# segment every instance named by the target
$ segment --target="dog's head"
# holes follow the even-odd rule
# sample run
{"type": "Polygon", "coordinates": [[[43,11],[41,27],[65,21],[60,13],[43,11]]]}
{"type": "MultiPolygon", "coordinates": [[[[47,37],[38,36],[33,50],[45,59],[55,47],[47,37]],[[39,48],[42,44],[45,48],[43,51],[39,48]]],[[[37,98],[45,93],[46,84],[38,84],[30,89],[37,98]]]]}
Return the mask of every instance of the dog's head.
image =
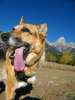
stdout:
{"type": "Polygon", "coordinates": [[[17,47],[18,43],[19,42],[20,42],[19,45],[21,43],[25,43],[25,42],[29,44],[30,45],[34,44],[34,42],[35,44],[37,40],[41,42],[41,44],[44,40],[46,36],[47,30],[47,24],[42,24],[38,25],[34,24],[27,24],[23,22],[22,23],[22,18],[20,24],[12,28],[12,30],[10,34],[11,34],[11,36],[9,40],[9,44],[14,46],[15,44],[17,47]]]}
{"type": "Polygon", "coordinates": [[[47,30],[47,24],[42,24],[38,25],[34,24],[28,24],[24,23],[23,19],[21,19],[20,24],[12,28],[11,32],[10,33],[9,37],[5,34],[2,36],[3,38],[2,37],[3,41],[5,37],[7,39],[7,43],[8,43],[10,48],[12,48],[11,51],[12,52],[10,56],[11,60],[12,59],[14,58],[14,54],[17,48],[19,48],[24,47],[23,51],[22,55],[23,53],[24,59],[25,60],[28,55],[33,52],[33,53],[37,54],[38,57],[39,55],[39,54],[43,48],[42,49],[44,41],[46,36],[47,30]]]}

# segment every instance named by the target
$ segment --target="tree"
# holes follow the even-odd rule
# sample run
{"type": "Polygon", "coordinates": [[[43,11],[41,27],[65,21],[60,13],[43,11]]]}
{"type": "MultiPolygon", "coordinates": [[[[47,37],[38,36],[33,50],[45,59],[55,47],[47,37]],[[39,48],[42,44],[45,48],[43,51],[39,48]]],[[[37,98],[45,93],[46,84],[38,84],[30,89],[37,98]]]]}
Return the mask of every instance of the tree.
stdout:
{"type": "Polygon", "coordinates": [[[46,55],[46,60],[49,61],[56,62],[57,60],[56,56],[49,52],[47,52],[46,55]]]}
{"type": "Polygon", "coordinates": [[[73,56],[71,52],[69,51],[67,51],[63,53],[62,57],[61,57],[59,62],[61,63],[68,64],[72,65],[73,63],[73,56]]]}

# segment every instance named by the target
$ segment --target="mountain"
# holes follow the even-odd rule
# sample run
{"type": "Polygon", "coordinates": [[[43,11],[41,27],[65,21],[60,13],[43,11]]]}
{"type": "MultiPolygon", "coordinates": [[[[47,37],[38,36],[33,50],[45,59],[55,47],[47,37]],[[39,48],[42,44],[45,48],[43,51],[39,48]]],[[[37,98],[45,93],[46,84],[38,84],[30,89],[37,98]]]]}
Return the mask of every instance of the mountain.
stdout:
{"type": "Polygon", "coordinates": [[[73,49],[74,51],[75,47],[75,43],[71,42],[66,42],[65,38],[63,37],[58,38],[55,42],[48,42],[47,40],[48,45],[54,47],[60,52],[66,52],[64,51],[69,50],[73,49]]]}
{"type": "Polygon", "coordinates": [[[47,40],[45,46],[46,47],[45,51],[46,49],[46,60],[48,61],[57,62],[58,58],[63,54],[59,51],[58,51],[56,47],[51,45],[50,44],[47,40]]]}
{"type": "Polygon", "coordinates": [[[59,50],[58,51],[56,47],[51,45],[47,42],[46,43],[46,52],[50,52],[54,54],[58,54],[57,55],[61,53],[59,50]]]}
{"type": "Polygon", "coordinates": [[[50,41],[46,40],[46,60],[60,63],[60,60],[64,54],[64,58],[65,56],[66,58],[65,57],[66,61],[64,59],[64,63],[63,61],[64,65],[67,61],[67,64],[70,64],[75,65],[75,43],[71,42],[67,42],[64,37],[62,37],[58,38],[55,42],[48,42],[50,41]],[[69,57],[67,57],[67,56],[68,56],[69,57]]]}

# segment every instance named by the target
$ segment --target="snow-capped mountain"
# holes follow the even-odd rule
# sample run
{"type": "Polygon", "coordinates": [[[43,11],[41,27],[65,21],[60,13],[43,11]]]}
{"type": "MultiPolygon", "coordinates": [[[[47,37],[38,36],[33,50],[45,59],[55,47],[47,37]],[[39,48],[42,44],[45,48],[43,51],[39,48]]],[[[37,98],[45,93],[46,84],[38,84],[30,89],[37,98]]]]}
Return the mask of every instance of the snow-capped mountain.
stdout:
{"type": "Polygon", "coordinates": [[[56,48],[59,52],[63,52],[69,49],[75,49],[75,43],[71,42],[67,42],[64,37],[62,37],[58,38],[55,42],[51,42],[47,41],[48,45],[56,48]]]}
{"type": "MultiPolygon", "coordinates": [[[[46,48],[45,51],[46,49],[46,60],[49,61],[60,63],[75,65],[75,43],[71,42],[67,42],[64,37],[61,37],[54,42],[48,42],[50,41],[46,40],[46,48]],[[60,59],[62,59],[63,55],[65,55],[65,54],[69,55],[69,56],[71,60],[71,63],[70,61],[66,63],[65,63],[65,59],[64,62],[61,62],[60,59]]],[[[69,60],[67,59],[66,59],[67,62],[69,60]]]]}

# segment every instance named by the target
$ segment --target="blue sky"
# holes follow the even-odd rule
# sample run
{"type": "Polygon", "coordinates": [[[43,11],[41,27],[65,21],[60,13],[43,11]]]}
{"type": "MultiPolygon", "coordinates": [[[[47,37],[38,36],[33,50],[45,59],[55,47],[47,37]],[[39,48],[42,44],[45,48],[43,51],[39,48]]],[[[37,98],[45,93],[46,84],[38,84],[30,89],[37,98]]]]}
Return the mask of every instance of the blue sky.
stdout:
{"type": "Polygon", "coordinates": [[[75,42],[75,0],[0,0],[0,30],[7,31],[9,31],[14,25],[18,24],[19,20],[21,16],[24,16],[26,22],[31,23],[38,23],[36,24],[43,23],[47,23],[48,25],[48,35],[47,37],[49,41],[54,41],[58,38],[62,36],[64,36],[68,42],[69,41],[75,42]]]}

